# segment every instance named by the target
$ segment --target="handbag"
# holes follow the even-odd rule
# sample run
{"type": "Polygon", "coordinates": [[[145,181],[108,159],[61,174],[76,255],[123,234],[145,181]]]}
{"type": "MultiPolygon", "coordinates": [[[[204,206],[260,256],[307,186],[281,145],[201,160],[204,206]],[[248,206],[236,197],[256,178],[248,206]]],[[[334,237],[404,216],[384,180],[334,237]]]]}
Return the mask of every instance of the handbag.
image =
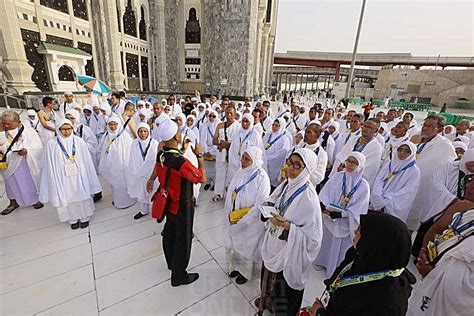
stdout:
{"type": "Polygon", "coordinates": [[[241,219],[250,211],[251,207],[247,207],[249,208],[244,208],[235,210],[230,213],[229,216],[229,220],[231,224],[232,225],[237,224],[240,219],[241,219]]]}
{"type": "Polygon", "coordinates": [[[21,127],[19,131],[12,141],[10,145],[8,147],[6,151],[2,156],[0,153],[0,170],[6,170],[8,167],[8,163],[6,162],[7,156],[7,155],[12,148],[15,143],[16,143],[23,132],[24,131],[24,127],[22,124],[21,127]]]}
{"type": "Polygon", "coordinates": [[[165,183],[162,187],[161,184],[159,188],[152,198],[153,205],[152,203],[152,217],[156,219],[158,223],[161,223],[163,220],[166,212],[168,208],[170,202],[170,198],[167,190],[170,176],[171,172],[171,168],[169,166],[166,173],[165,183]]]}

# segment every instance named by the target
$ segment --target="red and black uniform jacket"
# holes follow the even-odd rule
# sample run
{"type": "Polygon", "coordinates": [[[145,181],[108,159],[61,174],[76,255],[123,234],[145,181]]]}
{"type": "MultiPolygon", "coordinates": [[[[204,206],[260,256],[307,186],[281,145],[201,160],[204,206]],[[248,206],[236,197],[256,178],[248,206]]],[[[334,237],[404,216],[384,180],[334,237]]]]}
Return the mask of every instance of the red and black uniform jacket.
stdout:
{"type": "Polygon", "coordinates": [[[186,208],[191,203],[193,195],[193,185],[201,182],[203,178],[203,174],[200,170],[193,166],[191,162],[182,156],[181,152],[175,149],[165,147],[157,154],[157,162],[155,166],[160,185],[159,190],[155,193],[152,210],[152,217],[161,221],[166,213],[176,215],[183,207],[186,208]],[[165,188],[166,180],[168,169],[170,170],[167,188],[165,188]]]}

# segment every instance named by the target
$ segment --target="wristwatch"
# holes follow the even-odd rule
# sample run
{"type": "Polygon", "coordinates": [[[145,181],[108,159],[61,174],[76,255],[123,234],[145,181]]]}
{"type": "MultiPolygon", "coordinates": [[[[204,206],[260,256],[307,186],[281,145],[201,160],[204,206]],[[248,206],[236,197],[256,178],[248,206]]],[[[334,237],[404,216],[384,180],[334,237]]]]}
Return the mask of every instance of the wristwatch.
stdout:
{"type": "Polygon", "coordinates": [[[196,156],[198,159],[203,158],[204,154],[202,152],[197,154],[196,155],[196,156]]]}

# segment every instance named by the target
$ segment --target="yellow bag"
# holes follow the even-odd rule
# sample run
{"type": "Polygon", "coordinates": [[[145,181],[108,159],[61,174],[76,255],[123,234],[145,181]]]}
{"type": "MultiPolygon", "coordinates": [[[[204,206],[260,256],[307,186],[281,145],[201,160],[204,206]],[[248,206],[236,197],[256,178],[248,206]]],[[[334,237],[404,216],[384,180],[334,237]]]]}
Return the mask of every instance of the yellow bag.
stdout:
{"type": "Polygon", "coordinates": [[[236,224],[237,224],[239,220],[243,218],[249,211],[252,208],[250,207],[246,208],[244,208],[232,211],[229,215],[229,220],[231,225],[236,224]]]}
{"type": "Polygon", "coordinates": [[[6,170],[8,166],[7,162],[3,160],[5,159],[3,158],[5,158],[3,154],[0,154],[0,170],[6,170]]]}

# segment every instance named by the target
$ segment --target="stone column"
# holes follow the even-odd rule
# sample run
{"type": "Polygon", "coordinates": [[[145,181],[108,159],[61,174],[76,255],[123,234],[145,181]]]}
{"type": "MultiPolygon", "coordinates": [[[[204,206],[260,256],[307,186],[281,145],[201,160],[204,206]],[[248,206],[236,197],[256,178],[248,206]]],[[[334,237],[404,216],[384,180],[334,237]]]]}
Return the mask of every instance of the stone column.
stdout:
{"type": "Polygon", "coordinates": [[[262,33],[264,25],[264,21],[266,9],[266,0],[260,0],[258,8],[258,15],[257,32],[256,36],[257,40],[256,48],[255,73],[255,80],[254,93],[259,93],[264,92],[260,90],[261,86],[260,83],[261,79],[262,57],[262,33]]]}
{"type": "Polygon", "coordinates": [[[4,74],[6,83],[7,91],[16,94],[21,94],[27,91],[40,91],[31,79],[34,69],[28,64],[24,48],[15,7],[15,1],[11,0],[4,0],[0,2],[0,53],[2,60],[0,67],[4,74]]]}
{"type": "MultiPolygon", "coordinates": [[[[118,31],[117,25],[118,17],[117,19],[116,0],[104,0],[104,15],[105,23],[109,26],[105,35],[106,42],[104,42],[100,45],[108,46],[106,48],[109,53],[109,62],[110,66],[109,71],[109,82],[112,89],[122,90],[124,87],[124,81],[126,77],[124,73],[122,73],[121,66],[120,52],[123,50],[120,44],[122,36],[118,31]]],[[[124,63],[124,72],[126,72],[126,63],[124,63]]],[[[120,22],[122,25],[122,18],[120,18],[120,22]]],[[[121,29],[123,32],[123,25],[121,29]]]]}

